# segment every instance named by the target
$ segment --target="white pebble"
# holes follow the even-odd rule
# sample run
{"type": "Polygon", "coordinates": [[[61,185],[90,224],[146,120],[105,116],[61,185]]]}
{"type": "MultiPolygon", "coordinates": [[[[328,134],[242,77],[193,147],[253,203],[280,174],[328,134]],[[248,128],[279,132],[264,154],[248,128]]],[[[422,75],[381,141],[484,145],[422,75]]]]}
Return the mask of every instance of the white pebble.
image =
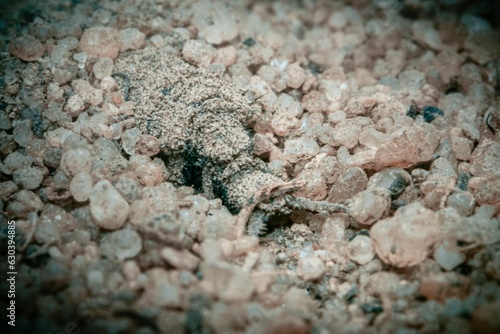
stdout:
{"type": "Polygon", "coordinates": [[[128,204],[108,180],[101,180],[93,187],[90,197],[90,208],[91,214],[98,226],[106,229],[113,230],[121,228],[125,223],[128,217],[130,209],[128,204]]]}
{"type": "Polygon", "coordinates": [[[89,199],[93,184],[91,175],[85,172],[81,172],[76,174],[71,181],[69,186],[69,190],[73,197],[77,202],[84,202],[89,199]]]}
{"type": "Polygon", "coordinates": [[[374,250],[371,238],[367,236],[361,235],[357,235],[348,245],[348,252],[350,260],[357,263],[361,265],[365,264],[369,262],[373,259],[375,253],[374,250]]]}
{"type": "Polygon", "coordinates": [[[445,241],[434,251],[433,256],[435,260],[443,269],[448,271],[452,270],[461,264],[466,260],[466,256],[457,249],[453,249],[449,243],[445,241]]]}

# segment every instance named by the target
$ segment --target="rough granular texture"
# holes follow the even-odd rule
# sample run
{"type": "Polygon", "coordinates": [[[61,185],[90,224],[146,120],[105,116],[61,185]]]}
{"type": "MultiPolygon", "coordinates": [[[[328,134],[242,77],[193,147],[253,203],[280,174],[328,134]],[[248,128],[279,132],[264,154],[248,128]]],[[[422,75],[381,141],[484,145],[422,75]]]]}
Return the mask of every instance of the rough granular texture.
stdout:
{"type": "MultiPolygon", "coordinates": [[[[137,125],[143,133],[158,138],[168,166],[174,171],[171,181],[195,187],[209,195],[222,198],[226,205],[234,212],[246,203],[249,193],[247,188],[240,194],[237,186],[234,192],[228,191],[228,184],[257,169],[265,170],[264,164],[251,156],[253,137],[247,128],[247,122],[256,111],[250,100],[234,85],[229,77],[214,70],[198,68],[187,63],[180,57],[156,51],[144,50],[130,53],[119,60],[114,70],[128,74],[131,80],[130,97],[136,106],[135,118],[137,125]]],[[[277,180],[269,174],[268,178],[277,180]]]]}

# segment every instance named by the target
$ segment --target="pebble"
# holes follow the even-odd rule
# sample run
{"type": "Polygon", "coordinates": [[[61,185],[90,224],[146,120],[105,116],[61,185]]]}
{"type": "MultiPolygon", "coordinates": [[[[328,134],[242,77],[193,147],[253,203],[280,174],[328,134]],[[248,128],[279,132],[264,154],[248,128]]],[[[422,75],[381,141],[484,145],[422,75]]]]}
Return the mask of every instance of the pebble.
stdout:
{"type": "Polygon", "coordinates": [[[304,136],[296,139],[289,139],[285,142],[283,154],[283,158],[290,162],[295,163],[300,160],[312,158],[314,156],[319,152],[319,146],[315,140],[304,136]]]}
{"type": "Polygon", "coordinates": [[[110,77],[113,71],[113,61],[111,58],[103,57],[104,58],[99,58],[95,64],[94,63],[93,70],[92,70],[96,78],[100,80],[110,77]]]}
{"type": "Polygon", "coordinates": [[[457,191],[449,196],[446,202],[446,206],[454,208],[460,215],[464,216],[468,216],[472,214],[474,210],[476,203],[474,196],[470,192],[466,191],[457,191]]]}
{"type": "Polygon", "coordinates": [[[142,297],[138,302],[139,305],[151,305],[158,308],[162,307],[175,308],[179,308],[181,305],[181,296],[179,288],[174,283],[170,281],[169,274],[165,269],[156,267],[146,272],[147,280],[143,283],[144,291],[142,297]]]}
{"type": "Polygon", "coordinates": [[[368,183],[368,179],[366,174],[364,170],[358,167],[353,167],[347,169],[339,175],[336,181],[333,185],[328,196],[328,201],[334,203],[341,203],[350,198],[351,198],[360,192],[366,189],[368,183]]]}
{"type": "Polygon", "coordinates": [[[7,175],[11,175],[17,170],[29,167],[33,164],[33,159],[29,156],[22,154],[18,151],[14,151],[8,155],[0,166],[0,170],[7,175]]]}
{"type": "Polygon", "coordinates": [[[163,178],[163,169],[161,165],[156,163],[152,162],[148,157],[139,155],[133,155],[130,159],[130,163],[134,170],[140,183],[144,185],[149,187],[158,185],[162,182],[163,178]]]}
{"type": "Polygon", "coordinates": [[[13,178],[14,182],[24,189],[32,190],[38,188],[42,182],[44,178],[43,171],[39,168],[31,167],[27,167],[22,169],[16,170],[13,174],[13,178]]]}
{"type": "Polygon", "coordinates": [[[218,49],[213,60],[214,63],[218,63],[222,64],[227,67],[228,67],[236,63],[238,56],[237,50],[234,46],[230,45],[218,49]]]}
{"type": "Polygon", "coordinates": [[[106,138],[102,138],[95,141],[93,146],[95,154],[94,155],[94,164],[103,166],[101,168],[106,168],[114,174],[117,174],[122,172],[126,169],[129,164],[127,160],[122,155],[120,151],[118,146],[112,141],[106,138]]]}
{"type": "Polygon", "coordinates": [[[439,138],[436,133],[435,128],[431,126],[416,125],[414,126],[404,126],[390,134],[387,139],[378,149],[376,155],[376,165],[379,169],[384,166],[391,167],[396,167],[407,168],[421,162],[430,161],[439,142],[439,138]]]}
{"type": "Polygon", "coordinates": [[[90,197],[90,210],[93,218],[98,226],[108,230],[115,230],[121,228],[125,223],[128,217],[130,209],[128,204],[108,180],[100,180],[93,188],[90,197]]]}
{"type": "Polygon", "coordinates": [[[67,151],[62,155],[61,162],[61,167],[67,176],[73,177],[81,172],[90,173],[91,168],[92,164],[92,155],[89,150],[81,148],[77,148],[72,150],[67,151]]]}
{"type": "Polygon", "coordinates": [[[114,59],[118,56],[120,48],[120,37],[118,32],[115,28],[105,27],[93,27],[84,31],[81,37],[77,50],[80,52],[85,52],[90,56],[105,57],[114,59]]]}
{"type": "Polygon", "coordinates": [[[12,40],[9,46],[9,50],[12,55],[24,61],[32,62],[37,60],[42,57],[45,52],[45,47],[39,40],[34,37],[30,35],[23,35],[23,36],[16,38],[12,40]]]}
{"type": "Polygon", "coordinates": [[[14,194],[11,198],[7,208],[8,213],[17,217],[21,217],[25,216],[28,212],[37,211],[41,210],[44,204],[41,200],[36,194],[31,191],[23,189],[14,194]]]}
{"type": "Polygon", "coordinates": [[[13,138],[16,143],[20,146],[22,147],[26,147],[32,144],[34,138],[33,133],[31,129],[32,128],[32,124],[31,120],[22,120],[24,121],[19,121],[15,126],[13,132],[13,138]]]}
{"type": "Polygon", "coordinates": [[[194,255],[187,250],[186,249],[178,250],[174,248],[170,247],[164,247],[160,252],[161,257],[165,260],[168,264],[177,269],[182,270],[194,271],[198,266],[200,261],[199,258],[194,255]]]}
{"type": "Polygon", "coordinates": [[[84,202],[88,200],[90,196],[92,189],[93,185],[92,178],[90,174],[85,172],[78,172],[71,180],[69,186],[69,190],[74,199],[78,202],[84,202]]]}
{"type": "Polygon", "coordinates": [[[84,102],[89,103],[93,106],[96,106],[101,104],[103,100],[103,95],[102,90],[94,88],[87,80],[78,79],[71,82],[71,87],[80,95],[84,102]]]}
{"type": "Polygon", "coordinates": [[[293,89],[298,89],[304,82],[306,78],[306,74],[304,69],[301,67],[299,63],[293,63],[288,66],[286,73],[286,82],[287,86],[293,89]]]}
{"type": "Polygon", "coordinates": [[[466,255],[458,250],[451,245],[449,241],[444,241],[441,245],[437,247],[433,254],[434,259],[444,270],[448,271],[452,270],[457,267],[461,264],[465,262],[466,258],[466,255]]]}
{"type": "Polygon", "coordinates": [[[351,216],[360,224],[367,225],[372,225],[382,217],[389,210],[391,202],[390,194],[387,190],[381,189],[367,189],[357,194],[347,206],[351,216]]]}
{"type": "Polygon", "coordinates": [[[470,179],[469,183],[468,188],[473,195],[476,202],[480,205],[486,204],[493,205],[497,205],[500,201],[500,176],[496,176],[488,177],[474,177],[470,179]]]}
{"type": "Polygon", "coordinates": [[[18,189],[18,187],[16,183],[12,181],[6,181],[0,183],[0,197],[3,201],[7,201],[13,193],[14,194],[18,189]]]}
{"type": "Polygon", "coordinates": [[[127,228],[112,232],[107,234],[101,239],[100,246],[101,253],[106,257],[120,261],[135,257],[142,249],[142,241],[141,237],[137,231],[129,228],[127,228]]]}
{"type": "Polygon", "coordinates": [[[136,145],[139,140],[139,136],[141,135],[141,131],[137,128],[134,127],[123,132],[121,139],[122,147],[125,152],[130,155],[134,154],[136,145]]]}
{"type": "Polygon", "coordinates": [[[55,222],[50,219],[41,219],[38,223],[35,231],[34,238],[38,243],[43,244],[49,244],[53,243],[60,242],[60,235],[55,222]]]}
{"type": "Polygon", "coordinates": [[[392,198],[399,196],[411,183],[411,177],[409,173],[403,169],[399,168],[387,168],[383,170],[374,174],[370,179],[368,183],[368,187],[373,189],[380,188],[389,191],[392,198]]]}
{"type": "Polygon", "coordinates": [[[279,136],[283,136],[287,135],[290,130],[294,128],[298,125],[298,117],[302,114],[303,110],[301,104],[293,99],[290,95],[283,93],[279,95],[279,96],[277,101],[274,106],[275,109],[271,124],[275,134],[279,136]]]}
{"type": "Polygon", "coordinates": [[[325,272],[326,268],[322,260],[317,256],[313,254],[312,249],[304,249],[300,254],[300,255],[296,271],[298,277],[306,281],[313,281],[319,279],[325,272]]]}
{"type": "Polygon", "coordinates": [[[74,118],[78,117],[85,108],[85,103],[83,99],[80,95],[76,94],[73,94],[67,101],[65,105],[64,110],[67,114],[74,118]]]}
{"type": "Polygon", "coordinates": [[[383,219],[374,224],[370,232],[377,254],[384,262],[393,266],[401,268],[413,266],[425,260],[436,244],[440,242],[442,236],[439,218],[437,214],[430,210],[415,205],[413,206],[406,206],[404,212],[397,211],[394,217],[383,219]]]}
{"type": "Polygon", "coordinates": [[[249,274],[245,272],[238,266],[223,262],[210,263],[202,262],[200,266],[200,270],[203,276],[203,280],[200,282],[199,286],[204,292],[215,296],[222,301],[229,303],[243,303],[248,301],[251,297],[255,289],[250,279],[249,274]]]}
{"type": "Polygon", "coordinates": [[[204,38],[207,43],[217,45],[230,41],[237,37],[240,31],[236,13],[235,13],[230,10],[232,6],[226,6],[218,2],[200,1],[193,5],[193,15],[191,22],[198,30],[200,37],[204,38]]]}
{"type": "Polygon", "coordinates": [[[473,176],[482,177],[486,177],[496,175],[500,175],[500,143],[496,141],[487,140],[483,140],[476,148],[473,152],[472,157],[470,162],[471,164],[470,171],[473,176]]]}
{"type": "Polygon", "coordinates": [[[137,50],[143,48],[145,44],[146,35],[137,29],[135,28],[127,28],[119,31],[120,45],[120,53],[129,50],[137,50]]]}
{"type": "Polygon", "coordinates": [[[417,42],[421,44],[425,47],[430,48],[434,50],[440,50],[442,47],[442,41],[438,31],[433,27],[433,23],[428,20],[417,20],[412,25],[412,31],[415,38],[417,42]]]}
{"type": "Polygon", "coordinates": [[[159,141],[156,137],[149,135],[141,135],[143,134],[139,135],[138,140],[136,144],[136,153],[150,157],[154,156],[160,152],[160,145],[159,141]]]}
{"type": "Polygon", "coordinates": [[[201,41],[195,40],[188,40],[184,45],[182,52],[183,58],[189,63],[194,65],[198,67],[207,67],[211,62],[214,55],[213,48],[212,50],[211,46],[201,41]]]}
{"type": "Polygon", "coordinates": [[[371,261],[374,257],[375,253],[371,238],[367,236],[361,235],[357,235],[348,245],[348,252],[350,260],[361,265],[363,265],[371,261]]]}

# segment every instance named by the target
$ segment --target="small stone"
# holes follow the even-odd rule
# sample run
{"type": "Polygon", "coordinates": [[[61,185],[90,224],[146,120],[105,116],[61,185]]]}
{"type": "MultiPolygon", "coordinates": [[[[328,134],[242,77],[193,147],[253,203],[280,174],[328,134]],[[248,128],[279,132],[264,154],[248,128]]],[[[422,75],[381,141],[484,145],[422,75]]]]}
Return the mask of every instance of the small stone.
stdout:
{"type": "Polygon", "coordinates": [[[96,78],[100,80],[104,79],[105,78],[110,77],[113,71],[113,60],[110,58],[103,57],[105,58],[99,58],[98,61],[94,64],[93,68],[93,72],[96,78]]]}
{"type": "Polygon", "coordinates": [[[208,263],[213,262],[215,262],[221,259],[222,255],[222,248],[218,241],[214,239],[209,238],[204,240],[200,247],[200,255],[204,261],[208,263]]]}
{"type": "Polygon", "coordinates": [[[328,25],[336,30],[340,30],[344,28],[348,23],[348,19],[346,15],[343,11],[334,11],[330,16],[327,22],[328,25]]]}
{"type": "Polygon", "coordinates": [[[198,67],[207,67],[211,62],[214,54],[212,48],[207,44],[201,41],[194,40],[190,40],[185,43],[182,52],[183,58],[189,63],[194,65],[198,67]]]}
{"type": "Polygon", "coordinates": [[[475,177],[471,178],[469,183],[468,188],[472,193],[476,202],[480,205],[486,204],[493,205],[497,205],[500,201],[500,174],[495,176],[487,177],[475,177]]]}
{"type": "Polygon", "coordinates": [[[423,279],[420,286],[420,293],[429,300],[435,300],[439,302],[444,302],[448,299],[454,298],[457,299],[464,299],[468,294],[470,286],[470,278],[455,272],[444,272],[442,273],[437,273],[423,279]]]}
{"type": "Polygon", "coordinates": [[[231,265],[225,262],[219,262],[213,263],[201,262],[200,269],[204,279],[199,284],[202,290],[210,295],[214,295],[222,301],[230,303],[245,303],[250,299],[254,291],[254,287],[250,279],[249,274],[243,271],[239,266],[231,265]]]}
{"type": "Polygon", "coordinates": [[[68,151],[63,154],[61,160],[61,167],[68,176],[72,177],[81,172],[90,173],[91,168],[92,164],[92,156],[89,150],[81,148],[76,148],[68,151]]]}
{"type": "Polygon", "coordinates": [[[423,116],[425,121],[429,123],[433,121],[437,116],[444,116],[444,111],[434,106],[424,106],[423,109],[423,116]]]}
{"type": "Polygon", "coordinates": [[[461,264],[465,262],[467,256],[461,252],[457,249],[451,245],[449,241],[444,241],[441,245],[437,247],[433,254],[433,257],[438,264],[446,271],[450,271],[452,270],[461,264]]]}
{"type": "Polygon", "coordinates": [[[306,168],[301,172],[297,175],[296,179],[305,181],[307,183],[305,185],[295,192],[294,191],[293,195],[299,197],[303,197],[315,200],[321,200],[325,198],[327,194],[327,188],[326,181],[321,171],[317,169],[306,168]]]}
{"type": "Polygon", "coordinates": [[[464,216],[468,216],[472,214],[474,210],[476,203],[474,197],[470,192],[466,191],[457,191],[449,196],[446,202],[446,207],[451,207],[455,209],[460,215],[464,216]]]}
{"type": "Polygon", "coordinates": [[[343,146],[349,149],[354,148],[358,143],[359,137],[363,128],[358,124],[356,118],[351,119],[347,119],[340,122],[335,126],[334,130],[331,134],[332,141],[331,145],[336,147],[339,146],[343,146]]]}
{"type": "Polygon", "coordinates": [[[125,223],[128,217],[130,209],[128,204],[108,180],[100,180],[93,188],[90,197],[90,210],[93,218],[99,227],[110,230],[115,230],[121,228],[125,223]]]}
{"type": "Polygon", "coordinates": [[[361,132],[359,136],[359,143],[373,149],[377,149],[385,140],[385,134],[371,127],[365,127],[361,132]]]}
{"type": "Polygon", "coordinates": [[[4,200],[2,201],[7,201],[8,198],[18,190],[18,187],[16,183],[12,181],[6,181],[0,183],[0,199],[4,200]]]}
{"type": "Polygon", "coordinates": [[[126,169],[129,164],[127,160],[123,156],[120,151],[118,146],[112,141],[106,138],[103,138],[96,140],[93,146],[94,150],[93,162],[94,166],[93,169],[98,166],[101,168],[107,169],[113,174],[118,174],[122,172],[126,169]]]}
{"type": "Polygon", "coordinates": [[[33,159],[29,156],[22,154],[18,151],[14,151],[8,155],[0,166],[0,170],[4,173],[8,175],[12,175],[16,171],[23,168],[30,167],[33,163],[33,159]]]}
{"type": "Polygon", "coordinates": [[[236,63],[238,55],[237,54],[237,50],[234,46],[230,45],[218,49],[213,60],[213,63],[219,63],[224,65],[228,67],[236,63]]]}
{"type": "Polygon", "coordinates": [[[58,85],[54,83],[50,83],[47,88],[47,97],[49,101],[54,102],[62,102],[64,97],[64,90],[58,85]]]}
{"type": "Polygon", "coordinates": [[[136,173],[138,179],[143,185],[148,186],[153,186],[158,185],[162,182],[163,178],[163,170],[162,166],[158,164],[151,161],[148,157],[139,155],[135,155],[130,158],[130,162],[136,173]]]}
{"type": "Polygon", "coordinates": [[[16,143],[20,146],[22,147],[26,147],[32,144],[34,138],[32,130],[32,124],[31,120],[25,120],[18,122],[15,126],[13,132],[13,138],[16,143]]]}
{"type": "Polygon", "coordinates": [[[357,194],[348,205],[349,214],[360,224],[367,225],[372,225],[377,221],[389,210],[391,202],[390,193],[386,190],[378,188],[380,189],[368,189],[357,194]]]}
{"type": "Polygon", "coordinates": [[[173,308],[179,308],[181,305],[181,296],[179,288],[174,283],[170,281],[169,274],[165,269],[159,268],[153,268],[146,273],[147,277],[147,281],[144,284],[144,292],[141,299],[138,301],[139,305],[151,305],[158,308],[164,307],[173,308]]]}
{"type": "Polygon", "coordinates": [[[278,99],[274,106],[275,109],[271,124],[275,134],[279,136],[283,136],[287,135],[289,131],[298,125],[298,118],[302,113],[302,107],[300,103],[296,101],[288,94],[283,93],[280,94],[278,99]]]}
{"type": "Polygon", "coordinates": [[[114,28],[106,27],[93,27],[85,30],[81,37],[78,47],[78,52],[86,52],[90,56],[105,57],[115,59],[118,55],[120,47],[120,39],[118,31],[114,28]]]}
{"type": "Polygon", "coordinates": [[[360,192],[366,189],[368,183],[368,179],[366,174],[361,168],[357,167],[352,167],[354,168],[349,168],[339,175],[336,181],[333,185],[328,196],[328,201],[334,203],[341,203],[350,198],[354,196],[360,192]]]}
{"type": "Polygon", "coordinates": [[[431,160],[435,150],[439,142],[439,138],[431,124],[428,126],[405,126],[389,135],[387,139],[378,149],[376,155],[376,164],[379,169],[384,166],[407,168],[417,163],[431,160]]]}
{"type": "Polygon", "coordinates": [[[363,265],[371,261],[375,254],[371,238],[367,236],[361,235],[357,235],[348,245],[348,252],[350,260],[361,265],[363,265]]]}
{"type": "Polygon", "coordinates": [[[120,53],[129,50],[136,50],[141,49],[145,45],[145,41],[146,37],[144,33],[140,32],[137,28],[127,28],[119,31],[120,41],[120,53]]]}
{"type": "Polygon", "coordinates": [[[86,80],[80,79],[72,80],[71,87],[80,95],[84,102],[91,104],[92,106],[96,106],[101,104],[103,100],[103,95],[101,90],[95,88],[86,80]]]}
{"type": "Polygon", "coordinates": [[[17,217],[21,217],[25,216],[28,212],[37,211],[41,210],[44,204],[41,200],[36,194],[31,191],[23,189],[16,193],[11,197],[9,205],[7,207],[7,211],[8,213],[17,217]]]}
{"type": "Polygon", "coordinates": [[[45,47],[39,40],[34,37],[30,35],[24,35],[11,41],[9,48],[10,53],[14,56],[24,61],[28,61],[29,62],[38,60],[45,52],[45,47]]]}
{"type": "Polygon", "coordinates": [[[136,147],[136,153],[151,157],[159,153],[160,149],[160,144],[157,138],[153,136],[149,135],[140,135],[137,142],[136,147]]]}
{"type": "Polygon", "coordinates": [[[377,188],[383,189],[389,191],[392,198],[398,197],[411,183],[411,177],[409,173],[403,169],[399,168],[386,168],[381,171],[374,174],[370,179],[368,183],[368,188],[376,189],[377,188]]]}
{"type": "Polygon", "coordinates": [[[442,47],[442,43],[441,38],[438,31],[433,27],[433,23],[428,20],[418,20],[413,23],[412,27],[412,31],[415,38],[417,42],[421,44],[425,47],[430,48],[434,50],[440,50],[442,47]]]}
{"type": "Polygon", "coordinates": [[[498,59],[500,52],[500,47],[498,42],[499,38],[498,31],[494,30],[484,30],[474,34],[470,34],[465,41],[464,46],[469,56],[475,61],[482,65],[494,59],[498,59]]]}
{"type": "Polygon", "coordinates": [[[399,268],[409,267],[417,264],[426,259],[437,243],[441,241],[442,235],[440,222],[437,214],[431,210],[415,206],[402,207],[406,209],[401,211],[401,208],[397,211],[394,217],[384,219],[373,225],[370,232],[377,254],[384,262],[399,268]]]}
{"type": "Polygon", "coordinates": [[[322,225],[321,230],[321,235],[319,240],[319,244],[325,249],[329,249],[333,247],[344,240],[346,227],[345,225],[345,221],[339,217],[328,217],[322,225]]]}
{"type": "Polygon", "coordinates": [[[112,259],[116,259],[119,261],[135,257],[141,251],[142,247],[142,240],[138,232],[133,229],[127,228],[120,230],[116,231],[106,234],[102,239],[100,243],[100,249],[102,254],[107,257],[112,259]]]}
{"type": "Polygon", "coordinates": [[[123,174],[118,180],[115,184],[115,186],[127,202],[131,203],[132,202],[140,197],[140,193],[139,192],[141,188],[137,179],[132,175],[123,174]]]}
{"type": "Polygon", "coordinates": [[[76,94],[74,94],[68,99],[64,108],[64,111],[70,115],[72,117],[78,117],[85,108],[85,103],[83,99],[80,95],[76,94]]]}
{"type": "Polygon", "coordinates": [[[53,220],[49,219],[41,219],[38,223],[35,231],[34,238],[38,243],[43,244],[48,244],[58,242],[60,241],[60,237],[58,229],[56,224],[53,220]]]}
{"type": "Polygon", "coordinates": [[[141,133],[139,129],[134,127],[123,132],[121,139],[122,143],[122,147],[125,152],[130,155],[134,154],[136,145],[139,140],[139,135],[140,137],[141,133]]]}
{"type": "Polygon", "coordinates": [[[84,202],[88,200],[90,196],[92,189],[93,185],[92,178],[90,174],[85,172],[78,172],[72,179],[69,186],[69,190],[74,199],[78,202],[84,202]]]}
{"type": "Polygon", "coordinates": [[[472,175],[478,177],[486,177],[496,175],[500,175],[500,143],[496,141],[484,140],[477,146],[472,155],[471,162],[470,160],[471,165],[470,170],[472,175]]]}
{"type": "Polygon", "coordinates": [[[177,269],[182,270],[194,271],[198,266],[200,261],[199,258],[194,255],[187,250],[186,249],[180,250],[174,248],[168,247],[164,247],[160,252],[161,257],[165,260],[168,264],[177,269]]]}
{"type": "Polygon", "coordinates": [[[316,141],[310,138],[306,137],[302,137],[295,139],[288,139],[285,143],[284,151],[283,152],[283,157],[290,162],[295,163],[300,160],[312,158],[314,156],[319,152],[319,146],[316,141]]]}
{"type": "Polygon", "coordinates": [[[43,172],[39,168],[31,167],[20,169],[14,172],[13,177],[14,182],[24,189],[32,190],[38,188],[42,182],[44,178],[43,172]]]}
{"type": "Polygon", "coordinates": [[[296,271],[298,277],[306,281],[314,281],[320,278],[325,272],[326,268],[322,260],[318,256],[309,254],[300,257],[297,267],[296,271]]]}
{"type": "Polygon", "coordinates": [[[237,37],[240,31],[237,14],[231,10],[232,6],[226,6],[220,3],[205,1],[196,2],[192,7],[193,15],[191,22],[198,30],[199,34],[207,43],[217,45],[230,41],[237,37]]]}

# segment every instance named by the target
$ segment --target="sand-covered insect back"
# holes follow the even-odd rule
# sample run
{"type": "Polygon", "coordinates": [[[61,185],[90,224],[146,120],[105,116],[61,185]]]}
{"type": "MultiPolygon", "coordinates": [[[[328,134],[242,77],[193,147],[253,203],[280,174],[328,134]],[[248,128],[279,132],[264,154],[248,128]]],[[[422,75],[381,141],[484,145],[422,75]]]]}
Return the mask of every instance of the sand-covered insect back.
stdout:
{"type": "Polygon", "coordinates": [[[248,122],[258,109],[234,84],[229,77],[214,68],[198,68],[185,62],[182,58],[164,53],[144,50],[126,55],[117,62],[115,70],[129,74],[131,82],[130,98],[136,105],[135,117],[137,126],[145,134],[153,135],[159,139],[167,167],[173,172],[169,181],[190,186],[212,197],[221,198],[230,211],[236,213],[247,204],[249,198],[264,185],[282,181],[266,171],[266,165],[261,160],[253,158],[252,153],[253,137],[248,127],[248,122]]]}

